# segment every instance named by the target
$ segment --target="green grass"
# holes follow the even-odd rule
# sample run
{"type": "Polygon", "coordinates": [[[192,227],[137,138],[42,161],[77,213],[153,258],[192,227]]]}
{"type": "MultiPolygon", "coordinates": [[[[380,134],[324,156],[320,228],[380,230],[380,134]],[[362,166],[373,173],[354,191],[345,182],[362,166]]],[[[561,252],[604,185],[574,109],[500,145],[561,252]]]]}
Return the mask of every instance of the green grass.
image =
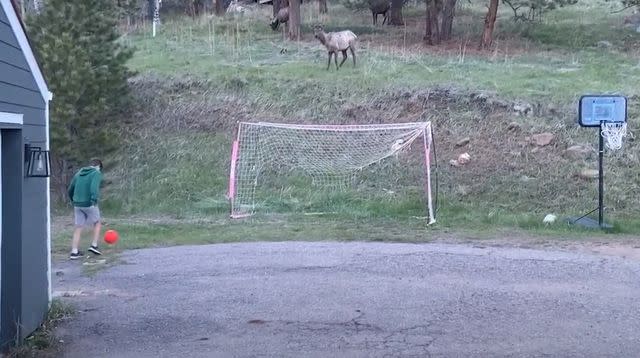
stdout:
{"type": "MultiPolygon", "coordinates": [[[[147,30],[133,33],[126,40],[138,49],[130,67],[143,72],[160,73],[166,75],[195,75],[226,83],[245,83],[251,85],[241,85],[252,97],[265,96],[276,102],[283,100],[277,94],[297,81],[301,88],[313,83],[315,87],[341,88],[355,97],[366,95],[373,88],[407,87],[413,89],[437,85],[454,85],[458,87],[497,91],[501,97],[570,102],[584,92],[594,91],[605,92],[617,91],[630,95],[639,93],[635,84],[639,79],[637,52],[640,35],[621,26],[621,15],[588,16],[576,5],[550,13],[546,22],[535,24],[514,24],[505,8],[499,20],[495,52],[479,56],[474,50],[481,29],[476,26],[457,34],[457,39],[469,53],[464,58],[454,51],[443,55],[422,46],[416,49],[422,35],[422,26],[411,21],[407,30],[390,28],[374,29],[363,14],[349,16],[340,6],[332,6],[328,30],[348,27],[362,35],[359,56],[360,65],[356,69],[346,68],[339,73],[321,71],[326,63],[326,53],[318,42],[307,32],[305,40],[299,43],[282,41],[280,34],[271,32],[261,15],[267,15],[267,9],[260,9],[258,13],[238,20],[213,18],[193,21],[181,19],[166,23],[157,38],[151,38],[147,30]],[[598,41],[609,41],[614,46],[610,49],[597,48],[598,41]],[[287,54],[280,54],[280,48],[288,48],[287,54]]],[[[477,15],[471,19],[461,15],[457,24],[462,30],[472,21],[477,22],[477,15]]],[[[408,9],[409,15],[422,19],[421,8],[415,15],[408,9]]],[[[473,8],[473,14],[481,14],[481,9],[473,8]]],[[[303,12],[311,10],[304,5],[303,12]]]]}
{"type": "Polygon", "coordinates": [[[38,329],[24,340],[22,344],[9,350],[7,358],[25,358],[38,357],[42,358],[49,357],[56,357],[58,353],[59,342],[54,333],[55,327],[62,321],[68,319],[75,314],[75,310],[72,306],[57,299],[53,299],[46,318],[38,329]]]}
{"type": "MultiPolygon", "coordinates": [[[[423,243],[449,239],[483,241],[488,239],[509,240],[525,237],[528,241],[563,242],[593,240],[613,240],[637,233],[640,228],[640,222],[637,218],[621,221],[606,217],[608,223],[614,224],[614,229],[608,232],[586,229],[566,224],[564,216],[560,215],[556,223],[549,225],[542,224],[542,217],[521,215],[498,210],[456,207],[438,212],[440,216],[436,224],[428,226],[424,218],[384,218],[368,219],[343,217],[331,214],[303,215],[260,215],[240,220],[231,220],[225,215],[211,215],[197,219],[177,219],[169,217],[130,217],[110,218],[108,227],[121,233],[119,241],[113,245],[101,244],[103,256],[84,259],[86,273],[90,275],[114,264],[126,264],[119,255],[123,250],[191,245],[263,241],[335,241],[339,242],[360,241],[423,243]]],[[[54,259],[66,259],[71,228],[67,227],[56,231],[53,238],[54,259]]]]}
{"type": "MultiPolygon", "coordinates": [[[[621,92],[633,99],[640,94],[640,34],[622,28],[622,14],[609,14],[614,5],[590,0],[546,14],[541,23],[526,24],[512,22],[510,10],[501,5],[494,50],[476,52],[485,8],[461,2],[455,22],[453,42],[433,47],[422,46],[424,9],[406,8],[407,27],[372,27],[367,12],[350,13],[338,5],[332,5],[325,24],[328,30],[350,28],[360,36],[357,67],[353,69],[350,59],[340,71],[326,71],[326,52],[310,34],[310,25],[320,20],[313,4],[303,6],[303,42],[285,41],[268,27],[268,6],[242,17],[188,19],[181,17],[166,19],[154,39],[146,27],[130,31],[122,40],[138,50],[129,66],[141,74],[132,81],[138,107],[134,126],[127,129],[121,150],[108,160],[102,206],[104,214],[123,229],[125,239],[112,249],[115,261],[119,249],[198,243],[263,240],[351,240],[420,241],[440,232],[453,231],[481,236],[507,229],[545,236],[580,237],[591,233],[562,223],[544,227],[542,217],[553,212],[561,218],[583,214],[596,206],[596,182],[576,179],[573,174],[585,167],[595,168],[595,155],[582,160],[566,160],[561,153],[570,144],[596,144],[595,131],[577,127],[574,111],[578,96],[588,92],[621,92]],[[230,207],[226,198],[231,138],[237,120],[262,120],[326,123],[376,123],[428,119],[434,122],[438,153],[439,223],[425,231],[423,222],[413,217],[425,216],[420,167],[414,164],[395,171],[388,168],[372,173],[374,187],[331,193],[313,188],[308,179],[292,175],[264,177],[258,192],[261,218],[233,223],[225,219],[230,207]],[[532,117],[519,117],[508,109],[495,110],[473,100],[470,94],[481,92],[500,100],[521,100],[543,109],[532,117]],[[552,145],[534,153],[524,137],[549,130],[556,136],[552,145]],[[472,155],[471,165],[455,169],[446,163],[465,150],[472,155]],[[125,216],[161,219],[152,225],[122,221],[125,216]],[[459,138],[471,136],[471,144],[463,149],[453,146],[459,138]],[[519,132],[506,129],[510,121],[521,124],[519,132]],[[321,212],[320,216],[295,216],[302,212],[321,212]],[[599,41],[610,41],[611,47],[599,47],[599,41]],[[556,108],[556,115],[545,110],[548,106],[556,108]],[[434,88],[446,88],[450,92],[435,92],[434,88]]],[[[607,220],[615,223],[614,234],[640,233],[637,215],[640,174],[637,142],[627,139],[620,153],[606,153],[606,188],[607,220]]],[[[630,101],[630,126],[637,126],[639,104],[630,101]]],[[[58,240],[57,253],[66,254],[66,242],[58,240]]]]}

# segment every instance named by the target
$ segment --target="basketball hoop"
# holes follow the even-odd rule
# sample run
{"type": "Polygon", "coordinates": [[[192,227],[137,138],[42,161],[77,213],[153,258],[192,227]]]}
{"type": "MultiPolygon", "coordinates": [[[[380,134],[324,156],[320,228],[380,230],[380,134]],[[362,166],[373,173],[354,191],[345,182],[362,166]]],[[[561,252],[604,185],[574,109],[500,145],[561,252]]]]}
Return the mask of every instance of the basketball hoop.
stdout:
{"type": "Polygon", "coordinates": [[[623,139],[627,134],[627,98],[623,96],[611,95],[585,95],[580,98],[578,109],[578,121],[581,127],[596,127],[599,129],[598,172],[598,208],[576,219],[571,219],[570,222],[587,227],[599,227],[605,229],[611,229],[611,225],[604,223],[603,219],[604,203],[603,195],[604,189],[604,178],[603,161],[605,145],[611,150],[615,151],[621,149],[623,139]],[[598,222],[585,217],[595,211],[598,210],[598,222]]]}
{"type": "Polygon", "coordinates": [[[601,136],[605,139],[607,148],[615,151],[620,149],[622,146],[622,139],[626,136],[627,132],[627,126],[626,122],[603,122],[601,125],[601,136]]]}

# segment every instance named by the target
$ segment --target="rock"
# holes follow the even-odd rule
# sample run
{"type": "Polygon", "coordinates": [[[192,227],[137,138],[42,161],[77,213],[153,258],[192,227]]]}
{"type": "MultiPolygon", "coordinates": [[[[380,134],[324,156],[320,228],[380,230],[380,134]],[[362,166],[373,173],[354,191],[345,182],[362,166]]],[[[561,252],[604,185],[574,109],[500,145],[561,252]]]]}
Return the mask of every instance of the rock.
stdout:
{"type": "Polygon", "coordinates": [[[599,172],[598,170],[590,169],[583,169],[578,175],[580,178],[585,179],[597,179],[599,176],[599,172]]]}
{"type": "Polygon", "coordinates": [[[519,114],[520,115],[529,116],[533,114],[533,108],[530,103],[522,102],[518,102],[513,105],[513,110],[519,114]]]}
{"type": "Polygon", "coordinates": [[[457,159],[448,161],[450,162],[448,163],[453,166],[458,167],[469,162],[470,160],[470,155],[467,153],[462,153],[464,154],[460,154],[457,159]]]}
{"type": "Polygon", "coordinates": [[[463,164],[465,164],[470,161],[470,156],[469,154],[465,152],[465,153],[459,155],[458,160],[457,158],[458,163],[463,164]]]}
{"type": "Polygon", "coordinates": [[[534,153],[536,153],[540,151],[540,147],[535,147],[529,152],[534,153]]]}
{"type": "Polygon", "coordinates": [[[521,127],[519,123],[515,122],[511,122],[507,127],[507,129],[512,131],[515,130],[519,130],[521,127]]]}
{"type": "Polygon", "coordinates": [[[536,134],[531,137],[532,142],[536,145],[539,146],[545,146],[551,143],[551,142],[554,138],[554,134],[547,132],[544,133],[536,134]]]}
{"type": "Polygon", "coordinates": [[[456,193],[457,191],[458,195],[463,196],[467,195],[471,192],[471,188],[469,186],[463,185],[458,185],[456,189],[456,193]]]}
{"type": "Polygon", "coordinates": [[[485,102],[489,97],[488,93],[482,92],[477,93],[473,92],[475,93],[471,93],[470,97],[473,99],[478,100],[482,102],[485,102]]]}
{"type": "Polygon", "coordinates": [[[563,153],[566,158],[573,159],[582,159],[586,157],[591,151],[591,149],[581,145],[575,145],[568,147],[563,153]]]}
{"type": "Polygon", "coordinates": [[[460,147],[465,146],[470,142],[470,138],[468,137],[466,137],[458,141],[455,145],[456,147],[460,147]]]}
{"type": "Polygon", "coordinates": [[[503,100],[493,98],[488,100],[489,105],[501,108],[507,108],[509,107],[509,103],[503,100]]]}
{"type": "Polygon", "coordinates": [[[611,42],[607,41],[598,41],[597,46],[597,47],[602,48],[611,48],[612,46],[611,42]]]}
{"type": "Polygon", "coordinates": [[[404,145],[404,141],[403,139],[399,139],[392,145],[391,149],[394,151],[397,151],[401,149],[402,149],[403,143],[404,145]]]}

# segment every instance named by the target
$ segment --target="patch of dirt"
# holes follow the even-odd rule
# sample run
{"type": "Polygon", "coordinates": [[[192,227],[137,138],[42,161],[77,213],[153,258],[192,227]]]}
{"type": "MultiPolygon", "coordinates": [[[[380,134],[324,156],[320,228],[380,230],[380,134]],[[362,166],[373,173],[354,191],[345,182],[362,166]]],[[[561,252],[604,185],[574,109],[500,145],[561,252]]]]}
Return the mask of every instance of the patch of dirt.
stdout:
{"type": "Polygon", "coordinates": [[[634,235],[619,235],[613,236],[605,234],[598,234],[586,235],[579,238],[552,238],[548,236],[537,235],[519,231],[505,231],[488,234],[477,235],[450,233],[438,236],[433,242],[473,245],[475,247],[503,247],[565,251],[606,256],[611,256],[636,261],[640,260],[640,244],[634,235]],[[487,238],[489,234],[492,238],[487,238]]]}

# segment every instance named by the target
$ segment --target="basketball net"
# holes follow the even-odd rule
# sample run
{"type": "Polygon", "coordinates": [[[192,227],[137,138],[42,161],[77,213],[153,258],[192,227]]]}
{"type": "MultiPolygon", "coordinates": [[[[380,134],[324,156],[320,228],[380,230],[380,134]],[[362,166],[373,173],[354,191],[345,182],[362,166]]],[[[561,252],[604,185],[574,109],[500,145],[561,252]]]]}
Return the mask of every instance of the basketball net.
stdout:
{"type": "Polygon", "coordinates": [[[619,150],[622,146],[622,138],[627,135],[627,126],[626,122],[603,122],[601,125],[601,134],[606,141],[606,145],[609,149],[614,150],[619,150]]]}

